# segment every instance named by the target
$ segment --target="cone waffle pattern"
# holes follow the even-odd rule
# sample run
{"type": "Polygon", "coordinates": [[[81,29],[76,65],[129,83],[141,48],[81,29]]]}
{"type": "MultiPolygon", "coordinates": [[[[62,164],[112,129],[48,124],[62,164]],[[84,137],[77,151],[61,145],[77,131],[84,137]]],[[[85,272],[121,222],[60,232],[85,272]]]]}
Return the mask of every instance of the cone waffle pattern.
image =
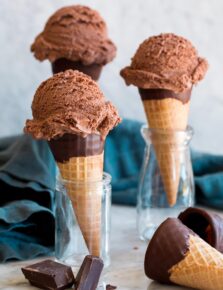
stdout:
{"type": "MultiPolygon", "coordinates": [[[[143,102],[145,111],[150,128],[160,129],[165,130],[185,130],[187,126],[189,109],[190,101],[185,104],[178,100],[173,98],[165,98],[167,99],[155,100],[144,100],[143,102]]],[[[179,183],[180,167],[180,155],[177,149],[177,146],[173,146],[176,144],[174,133],[171,139],[170,133],[168,136],[168,142],[160,140],[160,142],[152,142],[154,147],[164,186],[166,192],[169,205],[172,206],[176,203],[178,187],[179,183]]]]}
{"type": "Polygon", "coordinates": [[[69,196],[72,202],[76,217],[85,241],[91,255],[100,256],[101,227],[101,203],[103,187],[102,186],[102,182],[103,166],[103,154],[99,155],[90,156],[84,157],[74,157],[70,158],[69,162],[63,163],[57,163],[60,170],[62,177],[66,180],[73,181],[76,183],[67,183],[66,188],[69,196]]]}
{"type": "Polygon", "coordinates": [[[196,289],[209,290],[223,290],[223,255],[200,238],[198,236],[194,236],[190,235],[190,247],[188,252],[185,258],[180,262],[174,266],[170,270],[170,280],[175,283],[184,286],[191,287],[196,289]]]}

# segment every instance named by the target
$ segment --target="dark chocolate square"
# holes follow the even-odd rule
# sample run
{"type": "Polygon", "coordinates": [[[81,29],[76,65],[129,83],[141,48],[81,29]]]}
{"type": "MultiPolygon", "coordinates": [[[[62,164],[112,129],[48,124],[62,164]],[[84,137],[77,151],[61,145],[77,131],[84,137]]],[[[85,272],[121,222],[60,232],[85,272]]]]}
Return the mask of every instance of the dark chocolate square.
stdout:
{"type": "Polygon", "coordinates": [[[74,277],[71,267],[55,262],[51,260],[44,260],[44,261],[22,268],[22,271],[26,279],[28,279],[30,283],[31,284],[38,287],[42,289],[51,290],[60,290],[65,289],[71,287],[74,283],[75,280],[74,277]]]}

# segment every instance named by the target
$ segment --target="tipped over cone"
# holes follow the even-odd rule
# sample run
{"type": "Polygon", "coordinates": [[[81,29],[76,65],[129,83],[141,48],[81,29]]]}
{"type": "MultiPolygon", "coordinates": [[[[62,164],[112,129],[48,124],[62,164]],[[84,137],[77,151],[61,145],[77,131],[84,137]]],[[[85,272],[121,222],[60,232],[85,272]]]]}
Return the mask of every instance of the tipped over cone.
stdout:
{"type": "Polygon", "coordinates": [[[161,137],[155,134],[151,138],[155,151],[157,160],[169,205],[172,206],[176,203],[179,183],[180,169],[180,153],[178,149],[180,140],[176,140],[175,133],[176,130],[185,130],[187,126],[190,102],[190,98],[191,90],[180,94],[176,94],[171,91],[160,89],[154,89],[147,90],[143,89],[139,89],[140,95],[141,95],[149,127],[153,129],[160,129],[169,133],[165,136],[165,140],[160,139],[161,137]]]}
{"type": "Polygon", "coordinates": [[[174,283],[179,285],[202,290],[221,290],[223,283],[223,255],[203,240],[183,224],[179,219],[173,218],[168,218],[158,227],[151,240],[146,252],[144,265],[145,267],[145,274],[151,279],[168,284],[174,283]]]}
{"type": "Polygon", "coordinates": [[[62,177],[65,181],[65,185],[68,194],[71,200],[76,217],[81,231],[87,246],[90,254],[97,256],[100,256],[101,231],[101,205],[103,188],[102,186],[103,164],[103,147],[104,143],[100,136],[92,134],[84,138],[80,136],[67,134],[60,138],[49,142],[50,146],[55,158],[62,177]]]}

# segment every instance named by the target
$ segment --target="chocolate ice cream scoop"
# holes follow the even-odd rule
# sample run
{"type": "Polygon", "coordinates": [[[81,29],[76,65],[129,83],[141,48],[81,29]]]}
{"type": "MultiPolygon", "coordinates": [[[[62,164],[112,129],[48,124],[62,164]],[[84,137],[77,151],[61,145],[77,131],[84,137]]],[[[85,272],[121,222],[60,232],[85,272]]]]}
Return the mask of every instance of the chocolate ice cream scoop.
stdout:
{"type": "Polygon", "coordinates": [[[180,214],[178,218],[180,219],[182,223],[192,230],[204,240],[219,251],[223,253],[223,220],[219,215],[205,211],[204,209],[190,207],[180,214]]]}
{"type": "MultiPolygon", "coordinates": [[[[104,65],[112,60],[115,56],[116,52],[116,48],[113,42],[108,37],[106,24],[105,22],[98,12],[88,7],[79,5],[74,5],[72,6],[64,7],[55,12],[48,20],[43,31],[36,38],[31,47],[31,50],[37,59],[41,61],[47,59],[51,62],[54,62],[59,59],[64,59],[75,62],[81,62],[84,66],[89,66],[93,64],[104,65]]],[[[54,64],[54,69],[56,69],[54,64]]]]}
{"type": "Polygon", "coordinates": [[[26,121],[25,132],[31,134],[37,139],[44,139],[49,140],[63,136],[65,134],[77,134],[83,137],[92,134],[100,134],[103,140],[110,130],[120,122],[120,118],[116,109],[111,102],[106,101],[96,82],[86,75],[78,71],[68,70],[67,71],[57,74],[42,83],[36,91],[32,105],[33,120],[26,121]]]}
{"type": "Polygon", "coordinates": [[[190,90],[193,85],[203,79],[208,67],[207,61],[199,56],[195,48],[191,43],[191,42],[184,38],[171,33],[166,33],[151,37],[147,39],[140,45],[132,59],[131,65],[121,70],[121,75],[124,79],[127,85],[131,84],[143,89],[166,89],[178,93],[190,90]]]}

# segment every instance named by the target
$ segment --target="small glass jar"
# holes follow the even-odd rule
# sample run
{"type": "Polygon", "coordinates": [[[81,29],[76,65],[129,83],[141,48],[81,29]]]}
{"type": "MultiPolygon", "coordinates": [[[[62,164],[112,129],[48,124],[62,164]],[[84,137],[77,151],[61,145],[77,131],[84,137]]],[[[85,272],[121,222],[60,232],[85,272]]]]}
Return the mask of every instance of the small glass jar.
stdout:
{"type": "Polygon", "coordinates": [[[162,222],[169,217],[177,217],[179,213],[188,207],[194,205],[194,181],[190,155],[189,144],[193,135],[193,130],[189,125],[185,131],[175,130],[177,131],[170,131],[158,129],[150,129],[144,126],[143,126],[141,130],[142,135],[146,143],[145,153],[140,178],[138,192],[137,215],[137,226],[140,239],[145,240],[150,240],[154,232],[160,224],[162,222]]]}
{"type": "Polygon", "coordinates": [[[79,181],[77,182],[65,180],[58,176],[57,179],[55,199],[55,256],[57,260],[62,262],[75,268],[80,266],[85,256],[92,252],[96,244],[99,249],[99,256],[103,259],[105,267],[110,264],[110,218],[111,196],[111,176],[104,172],[102,181],[90,182],[79,181]],[[91,225],[95,229],[90,229],[91,225]]]}

